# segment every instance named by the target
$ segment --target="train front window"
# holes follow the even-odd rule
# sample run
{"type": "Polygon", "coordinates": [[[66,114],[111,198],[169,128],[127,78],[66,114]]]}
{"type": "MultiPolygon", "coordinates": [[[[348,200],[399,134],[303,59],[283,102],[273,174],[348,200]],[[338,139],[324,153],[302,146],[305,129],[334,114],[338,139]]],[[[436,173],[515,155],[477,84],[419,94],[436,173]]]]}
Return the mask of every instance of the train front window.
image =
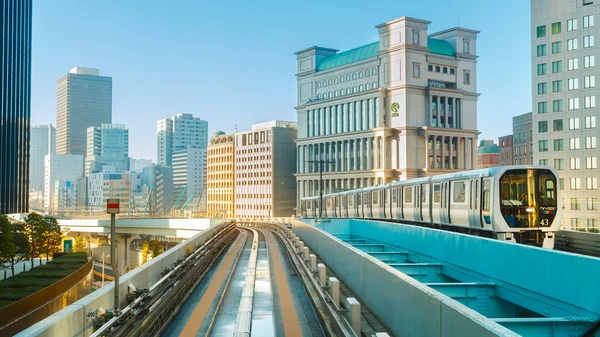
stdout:
{"type": "Polygon", "coordinates": [[[502,215],[510,227],[522,228],[541,227],[545,227],[550,226],[556,213],[556,179],[552,172],[548,170],[530,169],[509,170],[500,178],[500,206],[502,215]]]}

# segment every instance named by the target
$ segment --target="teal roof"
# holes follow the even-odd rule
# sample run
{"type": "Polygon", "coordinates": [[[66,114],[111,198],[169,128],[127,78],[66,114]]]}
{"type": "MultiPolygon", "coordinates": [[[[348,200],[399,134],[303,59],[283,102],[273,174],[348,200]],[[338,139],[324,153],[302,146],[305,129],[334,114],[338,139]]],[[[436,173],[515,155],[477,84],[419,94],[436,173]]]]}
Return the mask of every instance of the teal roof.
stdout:
{"type": "Polygon", "coordinates": [[[342,66],[348,64],[360,61],[377,56],[379,49],[379,42],[375,42],[363,46],[339,53],[330,56],[324,59],[319,63],[317,67],[317,71],[323,71],[342,66]]]}
{"type": "Polygon", "coordinates": [[[446,41],[432,38],[428,37],[427,40],[428,45],[429,49],[429,52],[436,54],[439,54],[449,56],[455,56],[455,52],[454,49],[450,43],[446,41]]]}
{"type": "MultiPolygon", "coordinates": [[[[379,42],[375,42],[369,44],[332,55],[322,60],[317,66],[317,71],[324,71],[342,66],[348,64],[375,57],[378,55],[379,49],[379,42]]],[[[428,37],[427,40],[430,54],[431,53],[449,56],[455,56],[455,51],[451,44],[446,41],[428,37]]]]}
{"type": "Polygon", "coordinates": [[[494,154],[499,153],[499,146],[495,144],[494,144],[493,140],[481,140],[478,149],[477,153],[480,154],[494,154]]]}

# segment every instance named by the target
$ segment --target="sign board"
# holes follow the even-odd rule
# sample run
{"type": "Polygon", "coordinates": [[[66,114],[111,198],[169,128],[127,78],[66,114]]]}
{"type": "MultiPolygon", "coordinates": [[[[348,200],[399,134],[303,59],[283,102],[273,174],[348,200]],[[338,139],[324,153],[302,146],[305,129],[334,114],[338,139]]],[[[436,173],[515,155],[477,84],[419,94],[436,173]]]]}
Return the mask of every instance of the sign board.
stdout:
{"type": "Polygon", "coordinates": [[[110,214],[118,214],[119,212],[119,199],[107,199],[107,213],[110,214]]]}
{"type": "Polygon", "coordinates": [[[72,240],[64,240],[63,243],[63,251],[66,252],[72,252],[72,244],[73,244],[72,240]]]}
{"type": "Polygon", "coordinates": [[[391,117],[399,117],[399,107],[400,109],[399,103],[395,102],[391,104],[391,110],[392,112],[391,117]]]}

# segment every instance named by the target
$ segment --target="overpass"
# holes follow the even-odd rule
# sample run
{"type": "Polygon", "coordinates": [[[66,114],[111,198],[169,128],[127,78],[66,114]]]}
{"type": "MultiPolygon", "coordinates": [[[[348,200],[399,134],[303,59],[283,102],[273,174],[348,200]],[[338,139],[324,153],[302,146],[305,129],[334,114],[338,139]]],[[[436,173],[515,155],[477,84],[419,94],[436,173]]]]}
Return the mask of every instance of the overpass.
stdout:
{"type": "MultiPolygon", "coordinates": [[[[148,289],[131,302],[123,300],[120,307],[125,308],[119,319],[105,319],[106,324],[95,332],[97,336],[161,334],[165,336],[190,335],[250,334],[265,336],[289,336],[293,330],[304,336],[336,335],[352,336],[583,336],[600,318],[600,287],[596,287],[600,274],[600,258],[527,246],[432,229],[387,222],[349,219],[296,220],[290,219],[253,221],[239,220],[235,228],[222,221],[211,225],[185,242],[121,278],[121,299],[126,297],[128,285],[148,289]],[[191,255],[185,255],[186,246],[194,249],[191,255]]],[[[102,308],[111,308],[114,283],[110,284],[62,311],[22,332],[19,336],[91,336],[94,332],[93,316],[102,308]]]]}

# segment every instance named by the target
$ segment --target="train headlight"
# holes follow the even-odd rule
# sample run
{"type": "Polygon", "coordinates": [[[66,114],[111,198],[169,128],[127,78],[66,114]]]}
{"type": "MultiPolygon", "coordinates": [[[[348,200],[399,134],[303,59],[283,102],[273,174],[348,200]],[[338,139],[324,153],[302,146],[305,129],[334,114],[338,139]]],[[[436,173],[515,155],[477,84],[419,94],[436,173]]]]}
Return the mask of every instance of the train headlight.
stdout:
{"type": "Polygon", "coordinates": [[[534,211],[534,209],[532,208],[526,208],[526,212],[529,213],[533,213],[534,211]]]}

